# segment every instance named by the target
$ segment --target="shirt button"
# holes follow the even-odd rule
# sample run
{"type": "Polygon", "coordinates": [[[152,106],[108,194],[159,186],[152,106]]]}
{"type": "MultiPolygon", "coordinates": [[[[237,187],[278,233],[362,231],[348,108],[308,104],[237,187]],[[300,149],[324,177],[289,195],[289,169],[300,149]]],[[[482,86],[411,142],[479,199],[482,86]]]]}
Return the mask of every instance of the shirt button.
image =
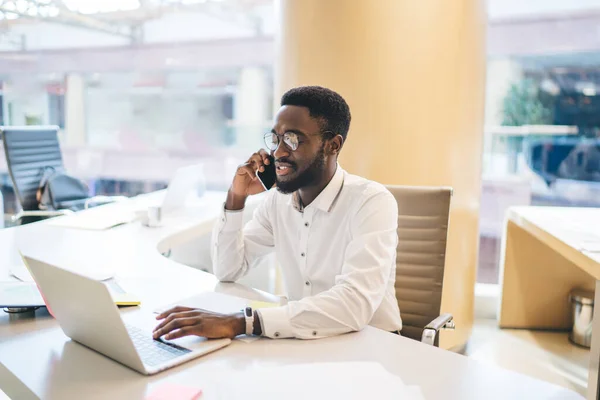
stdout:
{"type": "Polygon", "coordinates": [[[304,252],[300,254],[302,255],[300,256],[305,257],[305,253],[304,252]]]}
{"type": "Polygon", "coordinates": [[[280,336],[280,333],[279,332],[275,332],[274,335],[276,338],[280,336]]]}
{"type": "Polygon", "coordinates": [[[225,222],[225,218],[224,217],[220,220],[223,222],[225,222]]]}
{"type": "Polygon", "coordinates": [[[305,284],[306,286],[310,286],[310,282],[308,281],[306,281],[305,284]]]}
{"type": "Polygon", "coordinates": [[[307,221],[304,225],[306,226],[304,227],[308,227],[309,225],[309,224],[307,221]]]}
{"type": "Polygon", "coordinates": [[[313,336],[317,336],[317,331],[313,331],[312,334],[313,336]]]}

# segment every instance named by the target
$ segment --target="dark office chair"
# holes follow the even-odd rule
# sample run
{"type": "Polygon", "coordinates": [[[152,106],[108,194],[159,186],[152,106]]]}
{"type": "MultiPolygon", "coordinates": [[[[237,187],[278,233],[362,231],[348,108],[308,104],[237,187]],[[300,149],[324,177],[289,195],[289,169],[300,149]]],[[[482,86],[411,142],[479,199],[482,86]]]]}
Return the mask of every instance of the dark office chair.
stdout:
{"type": "Polygon", "coordinates": [[[18,213],[12,217],[13,222],[26,223],[49,217],[64,215],[93,206],[122,199],[120,196],[112,197],[103,196],[74,199],[66,208],[57,210],[40,210],[36,195],[44,172],[51,168],[57,172],[64,172],[64,166],[58,138],[58,126],[32,126],[30,127],[0,127],[0,135],[1,135],[9,173],[20,209],[18,213]]]}
{"type": "Polygon", "coordinates": [[[452,314],[440,314],[446,252],[446,245],[452,189],[443,187],[426,187],[386,186],[394,196],[398,204],[398,238],[395,289],[403,323],[402,335],[430,345],[439,346],[438,332],[442,329],[454,329],[454,323],[452,314]]]}

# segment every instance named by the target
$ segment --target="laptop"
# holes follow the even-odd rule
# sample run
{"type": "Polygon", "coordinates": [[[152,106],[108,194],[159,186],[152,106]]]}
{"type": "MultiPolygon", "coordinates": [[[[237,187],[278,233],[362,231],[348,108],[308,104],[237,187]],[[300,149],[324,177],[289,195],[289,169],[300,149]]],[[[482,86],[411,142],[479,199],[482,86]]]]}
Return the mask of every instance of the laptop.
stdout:
{"type": "Polygon", "coordinates": [[[65,334],[73,340],[145,375],[151,375],[230,345],[231,339],[210,340],[199,338],[190,349],[165,340],[153,340],[151,330],[129,325],[124,323],[107,287],[104,283],[46,263],[27,256],[23,257],[52,315],[56,318],[65,334]]]}
{"type": "Polygon", "coordinates": [[[194,191],[199,189],[204,179],[203,164],[196,164],[177,169],[177,170],[168,185],[165,196],[160,207],[163,214],[176,210],[185,206],[186,200],[194,191]]]}

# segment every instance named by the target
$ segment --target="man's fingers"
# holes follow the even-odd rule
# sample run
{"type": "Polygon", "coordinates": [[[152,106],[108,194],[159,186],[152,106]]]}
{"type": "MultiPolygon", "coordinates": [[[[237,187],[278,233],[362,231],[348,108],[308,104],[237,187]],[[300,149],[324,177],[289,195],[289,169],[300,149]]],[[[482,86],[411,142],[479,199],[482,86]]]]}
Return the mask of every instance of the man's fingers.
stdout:
{"type": "Polygon", "coordinates": [[[162,327],[155,330],[153,334],[153,338],[158,338],[162,336],[171,332],[171,331],[185,327],[200,325],[201,323],[201,319],[197,317],[193,317],[189,318],[178,318],[171,321],[162,327]]]}
{"type": "Polygon", "coordinates": [[[237,173],[238,175],[242,175],[247,174],[252,180],[256,179],[256,172],[255,170],[249,162],[238,167],[237,173]]]}
{"type": "Polygon", "coordinates": [[[259,152],[259,154],[262,158],[263,162],[265,165],[269,165],[271,162],[270,158],[270,154],[264,149],[260,149],[259,152]]]}
{"type": "Polygon", "coordinates": [[[198,329],[194,326],[187,326],[180,329],[174,331],[165,336],[165,339],[170,340],[175,339],[194,334],[195,335],[201,336],[197,330],[198,329]]]}
{"type": "Polygon", "coordinates": [[[176,306],[159,314],[156,318],[158,320],[166,318],[169,315],[173,313],[185,311],[189,311],[194,310],[193,308],[181,306],[176,306]]]}
{"type": "Polygon", "coordinates": [[[162,328],[169,323],[174,320],[180,318],[187,318],[195,316],[199,316],[198,313],[192,310],[193,311],[184,311],[170,314],[170,315],[165,318],[155,327],[154,331],[156,331],[162,328]]]}
{"type": "Polygon", "coordinates": [[[263,158],[259,153],[255,153],[250,157],[249,162],[251,163],[255,170],[262,172],[264,171],[264,163],[263,158]]]}

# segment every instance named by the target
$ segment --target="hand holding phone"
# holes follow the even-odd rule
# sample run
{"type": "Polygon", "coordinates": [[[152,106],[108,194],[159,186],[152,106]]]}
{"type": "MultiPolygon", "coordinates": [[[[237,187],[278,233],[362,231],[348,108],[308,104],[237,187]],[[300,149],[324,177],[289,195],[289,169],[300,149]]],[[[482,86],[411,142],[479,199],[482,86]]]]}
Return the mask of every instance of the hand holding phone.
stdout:
{"type": "Polygon", "coordinates": [[[262,184],[265,190],[269,190],[275,185],[276,181],[276,170],[274,157],[271,155],[268,156],[269,164],[263,164],[264,170],[263,172],[257,171],[256,175],[262,184]]]}
{"type": "Polygon", "coordinates": [[[271,188],[275,183],[276,174],[275,169],[274,160],[266,150],[262,149],[250,156],[247,162],[239,166],[228,193],[225,207],[229,210],[239,210],[243,208],[247,197],[253,195],[263,192],[271,188]]]}

